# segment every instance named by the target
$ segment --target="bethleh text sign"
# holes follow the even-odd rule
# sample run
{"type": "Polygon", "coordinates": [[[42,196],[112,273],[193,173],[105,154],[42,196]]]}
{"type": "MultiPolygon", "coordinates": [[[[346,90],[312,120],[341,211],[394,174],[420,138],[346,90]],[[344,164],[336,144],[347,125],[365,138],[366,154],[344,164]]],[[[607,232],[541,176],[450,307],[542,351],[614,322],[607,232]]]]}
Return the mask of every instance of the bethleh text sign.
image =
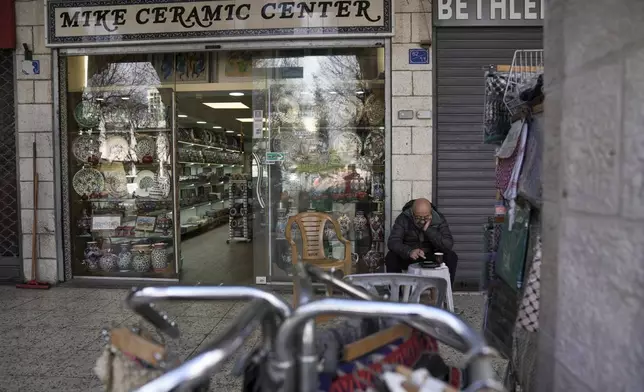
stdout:
{"type": "Polygon", "coordinates": [[[177,0],[138,1],[124,0],[50,0],[47,5],[48,37],[48,46],[86,46],[100,44],[138,43],[152,41],[171,41],[184,42],[188,39],[201,40],[226,40],[274,38],[352,36],[392,35],[391,0],[348,0],[296,1],[240,0],[207,1],[177,0]]]}
{"type": "Polygon", "coordinates": [[[433,0],[433,22],[435,26],[542,26],[544,18],[544,0],[433,0]]]}

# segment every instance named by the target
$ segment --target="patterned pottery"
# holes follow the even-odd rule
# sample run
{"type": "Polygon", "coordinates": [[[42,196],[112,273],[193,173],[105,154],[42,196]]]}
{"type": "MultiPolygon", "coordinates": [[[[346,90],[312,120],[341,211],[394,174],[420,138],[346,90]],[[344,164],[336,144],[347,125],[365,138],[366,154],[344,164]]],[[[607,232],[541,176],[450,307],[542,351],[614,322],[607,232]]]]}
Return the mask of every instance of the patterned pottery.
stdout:
{"type": "Polygon", "coordinates": [[[111,249],[107,249],[99,260],[100,269],[106,272],[114,271],[118,269],[118,260],[119,260],[118,256],[112,253],[111,249]]]}
{"type": "Polygon", "coordinates": [[[288,218],[286,215],[286,209],[282,208],[278,208],[278,216],[275,230],[276,238],[279,239],[285,239],[285,234],[288,218]]]}
{"type": "Polygon", "coordinates": [[[373,212],[370,217],[369,222],[373,242],[374,241],[384,241],[384,217],[382,213],[378,212],[373,212]]]}
{"type": "Polygon", "coordinates": [[[356,238],[358,239],[362,239],[367,233],[368,227],[368,223],[367,219],[364,215],[364,211],[357,211],[355,216],[354,219],[354,227],[356,234],[356,238]]]}
{"type": "Polygon", "coordinates": [[[78,219],[77,224],[77,226],[80,231],[79,235],[86,235],[90,234],[91,230],[91,221],[92,221],[91,217],[87,214],[87,210],[83,209],[82,213],[82,217],[78,219]]]}
{"type": "Polygon", "coordinates": [[[324,237],[328,240],[330,241],[335,240],[337,239],[337,235],[334,227],[332,223],[328,222],[325,225],[324,233],[324,237]]]}
{"type": "Polygon", "coordinates": [[[118,255],[118,269],[122,272],[127,272],[131,270],[132,266],[132,260],[133,256],[131,250],[131,245],[128,243],[121,245],[121,249],[118,255]]]}
{"type": "Polygon", "coordinates": [[[377,243],[373,242],[370,249],[363,257],[364,263],[368,269],[368,273],[374,273],[378,271],[384,263],[384,254],[377,250],[377,243]]]}
{"type": "Polygon", "coordinates": [[[151,258],[152,268],[156,271],[161,271],[166,269],[168,265],[168,254],[166,248],[166,243],[157,243],[153,245],[153,249],[151,252],[151,258]]]}
{"type": "Polygon", "coordinates": [[[132,268],[137,272],[147,272],[151,269],[151,264],[150,245],[136,245],[132,247],[133,249],[132,268]]]}
{"type": "Polygon", "coordinates": [[[350,230],[351,224],[351,220],[347,214],[343,213],[338,217],[338,222],[340,226],[342,236],[348,239],[348,237],[350,230]]]}
{"type": "Polygon", "coordinates": [[[84,251],[84,258],[83,262],[87,267],[88,271],[96,271],[100,269],[99,263],[102,253],[99,247],[97,242],[93,241],[89,241],[91,242],[87,242],[86,247],[84,251]]]}

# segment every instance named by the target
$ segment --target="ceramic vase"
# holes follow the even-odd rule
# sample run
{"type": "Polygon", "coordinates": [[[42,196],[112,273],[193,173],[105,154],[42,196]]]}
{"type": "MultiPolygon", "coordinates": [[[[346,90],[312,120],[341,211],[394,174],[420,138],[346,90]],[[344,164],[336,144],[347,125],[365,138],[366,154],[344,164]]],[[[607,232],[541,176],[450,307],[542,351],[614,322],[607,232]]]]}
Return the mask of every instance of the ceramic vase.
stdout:
{"type": "Polygon", "coordinates": [[[149,245],[135,245],[133,247],[132,268],[137,272],[148,272],[151,267],[151,260],[150,249],[149,245]]]}
{"type": "Polygon", "coordinates": [[[287,275],[291,275],[292,273],[293,266],[292,262],[292,258],[290,249],[283,251],[278,259],[277,263],[279,268],[283,270],[287,275]]]}
{"type": "Polygon", "coordinates": [[[155,243],[150,255],[151,259],[152,268],[156,271],[161,271],[166,269],[168,265],[168,256],[165,243],[155,243]]]}
{"type": "MultiPolygon", "coordinates": [[[[291,226],[291,238],[294,239],[299,239],[300,237],[300,230],[297,224],[297,223],[294,222],[291,226]]],[[[288,215],[287,219],[298,214],[297,210],[295,207],[291,207],[289,212],[288,215]]]]}
{"type": "Polygon", "coordinates": [[[382,213],[378,212],[373,212],[370,217],[369,222],[370,227],[372,236],[372,241],[384,241],[384,217],[382,213]]]}
{"type": "Polygon", "coordinates": [[[282,208],[278,208],[278,216],[275,231],[277,240],[278,239],[285,239],[285,234],[288,218],[286,214],[286,209],[282,208]]]}
{"type": "Polygon", "coordinates": [[[347,214],[343,213],[338,217],[338,222],[340,226],[342,236],[346,239],[350,238],[349,237],[350,228],[351,224],[351,220],[347,214]]]}
{"type": "Polygon", "coordinates": [[[99,263],[102,253],[99,247],[97,242],[93,241],[89,241],[91,242],[87,242],[86,247],[84,251],[84,260],[83,262],[86,266],[89,271],[97,271],[100,267],[99,263]]]}
{"type": "Polygon", "coordinates": [[[108,272],[117,270],[118,266],[118,256],[112,253],[111,249],[107,249],[103,254],[99,260],[99,266],[101,270],[108,272]]]}
{"type": "Polygon", "coordinates": [[[86,235],[90,233],[91,231],[91,217],[87,214],[87,210],[83,209],[81,218],[79,218],[77,222],[77,226],[80,232],[79,234],[82,235],[86,235]]]}
{"type": "Polygon", "coordinates": [[[356,234],[356,239],[362,239],[367,233],[368,227],[368,223],[367,219],[364,215],[364,211],[357,211],[353,221],[354,225],[354,229],[356,234]]]}
{"type": "Polygon", "coordinates": [[[378,201],[384,199],[384,188],[383,184],[378,181],[379,182],[374,182],[373,187],[373,199],[378,201]]]}
{"type": "Polygon", "coordinates": [[[169,235],[169,230],[171,226],[171,220],[168,218],[164,216],[157,218],[157,228],[161,230],[165,236],[169,235]]]}
{"type": "Polygon", "coordinates": [[[377,243],[373,242],[370,249],[363,257],[364,263],[368,269],[368,273],[374,273],[378,271],[384,262],[384,254],[377,249],[377,243]]]}
{"type": "Polygon", "coordinates": [[[132,266],[132,255],[131,248],[130,244],[126,243],[121,245],[121,249],[118,258],[118,269],[122,272],[127,272],[131,270],[132,266]]]}
{"type": "Polygon", "coordinates": [[[332,223],[328,222],[325,225],[324,233],[324,237],[329,241],[335,240],[337,239],[337,235],[334,227],[332,223]]]}

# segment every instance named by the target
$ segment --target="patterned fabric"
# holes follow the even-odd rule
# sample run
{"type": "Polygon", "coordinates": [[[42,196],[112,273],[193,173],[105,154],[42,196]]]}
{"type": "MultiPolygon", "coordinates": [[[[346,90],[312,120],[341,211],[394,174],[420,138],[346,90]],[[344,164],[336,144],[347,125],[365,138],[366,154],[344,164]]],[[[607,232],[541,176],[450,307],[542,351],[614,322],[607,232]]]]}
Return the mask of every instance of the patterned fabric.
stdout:
{"type": "Polygon", "coordinates": [[[508,186],[503,195],[505,199],[509,202],[508,216],[509,220],[509,228],[512,229],[516,212],[516,202],[518,183],[524,160],[525,154],[525,147],[527,139],[528,129],[528,123],[525,121],[522,127],[520,140],[516,150],[516,157],[508,186]]]}
{"type": "MultiPolygon", "coordinates": [[[[382,374],[384,365],[389,364],[403,365],[414,369],[424,355],[431,354],[438,354],[438,344],[434,338],[420,333],[414,332],[410,338],[406,340],[400,339],[356,360],[340,364],[335,375],[325,374],[320,375],[319,391],[327,392],[359,392],[366,391],[369,386],[373,385],[377,375],[382,374]]],[[[448,378],[446,382],[453,387],[460,390],[464,384],[464,374],[459,368],[448,368],[448,378]]]]}
{"type": "Polygon", "coordinates": [[[502,97],[505,93],[508,83],[507,76],[499,73],[493,72],[487,73],[486,82],[486,94],[489,96],[498,96],[502,97]]]}
{"type": "Polygon", "coordinates": [[[517,326],[531,332],[537,332],[539,326],[538,322],[540,298],[540,283],[541,249],[541,240],[539,238],[535,247],[535,252],[532,265],[529,272],[521,304],[520,305],[517,320],[517,326]]]}

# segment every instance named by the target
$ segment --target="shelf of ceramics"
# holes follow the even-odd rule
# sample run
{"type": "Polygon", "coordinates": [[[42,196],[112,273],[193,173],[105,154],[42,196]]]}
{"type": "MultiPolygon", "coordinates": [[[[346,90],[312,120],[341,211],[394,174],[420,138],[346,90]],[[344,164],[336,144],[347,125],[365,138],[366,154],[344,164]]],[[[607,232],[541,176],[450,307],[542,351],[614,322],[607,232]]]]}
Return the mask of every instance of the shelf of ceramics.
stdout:
{"type": "Polygon", "coordinates": [[[188,188],[193,188],[209,186],[217,186],[226,184],[222,181],[218,182],[194,182],[190,183],[188,182],[184,183],[180,183],[180,187],[183,189],[188,188]]]}
{"type": "MultiPolygon", "coordinates": [[[[144,133],[169,133],[173,131],[171,129],[163,128],[137,128],[133,130],[135,134],[144,133]]],[[[106,135],[128,135],[131,131],[128,129],[124,129],[122,130],[106,130],[104,131],[106,135]]],[[[83,131],[84,134],[93,135],[99,136],[99,131],[94,131],[90,133],[86,131],[83,131]]],[[[78,134],[78,130],[74,130],[70,128],[69,133],[74,134],[78,134]]],[[[82,127],[81,127],[81,129],[87,129],[82,127]]]]}
{"type": "Polygon", "coordinates": [[[192,162],[180,161],[177,163],[181,164],[197,166],[206,166],[211,167],[209,166],[224,167],[233,167],[231,168],[240,167],[240,169],[243,165],[238,163],[236,164],[215,163],[201,162],[192,162]]]}
{"type": "Polygon", "coordinates": [[[199,147],[208,149],[212,149],[221,151],[237,153],[241,153],[242,151],[241,150],[215,146],[201,144],[187,141],[183,141],[179,140],[178,142],[179,144],[183,144],[192,147],[199,147]]]}
{"type": "Polygon", "coordinates": [[[217,201],[200,202],[192,205],[184,206],[180,207],[180,210],[198,209],[199,208],[206,206],[216,205],[221,203],[225,201],[223,200],[219,200],[217,201]]]}

